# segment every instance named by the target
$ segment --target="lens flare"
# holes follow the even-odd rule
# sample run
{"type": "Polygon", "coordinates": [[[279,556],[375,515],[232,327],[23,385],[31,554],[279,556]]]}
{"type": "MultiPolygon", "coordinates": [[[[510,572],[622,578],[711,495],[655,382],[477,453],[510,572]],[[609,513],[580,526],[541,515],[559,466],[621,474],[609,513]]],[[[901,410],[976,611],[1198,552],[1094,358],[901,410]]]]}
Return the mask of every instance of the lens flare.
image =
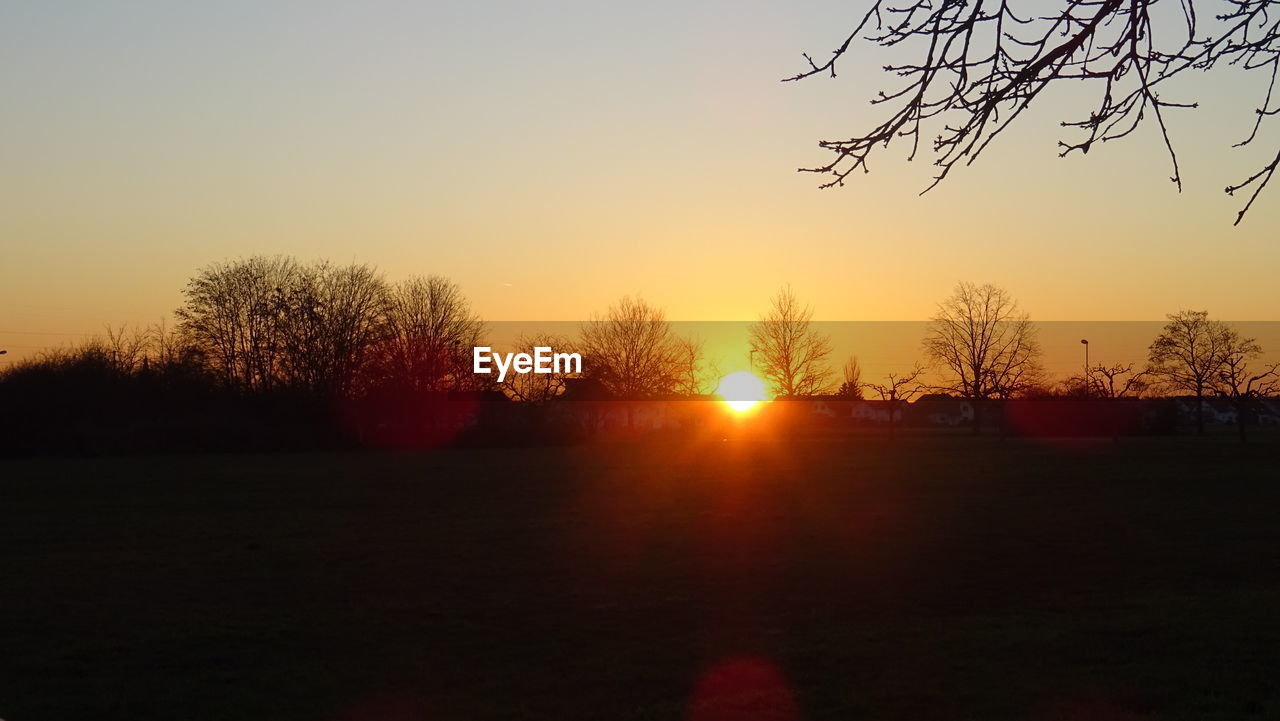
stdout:
{"type": "Polygon", "coordinates": [[[755,407],[758,403],[767,399],[764,381],[745,371],[740,371],[728,375],[721,379],[716,392],[734,412],[745,412],[755,407]]]}

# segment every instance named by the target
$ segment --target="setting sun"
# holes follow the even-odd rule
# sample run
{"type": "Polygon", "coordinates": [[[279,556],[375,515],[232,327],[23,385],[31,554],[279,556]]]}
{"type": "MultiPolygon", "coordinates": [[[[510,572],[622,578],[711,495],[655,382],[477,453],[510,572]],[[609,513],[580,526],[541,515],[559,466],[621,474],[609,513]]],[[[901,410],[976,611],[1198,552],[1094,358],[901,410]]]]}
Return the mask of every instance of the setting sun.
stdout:
{"type": "Polygon", "coordinates": [[[728,375],[722,378],[717,389],[717,393],[733,411],[744,412],[756,406],[759,402],[767,399],[765,386],[762,380],[746,371],[740,371],[728,375]]]}

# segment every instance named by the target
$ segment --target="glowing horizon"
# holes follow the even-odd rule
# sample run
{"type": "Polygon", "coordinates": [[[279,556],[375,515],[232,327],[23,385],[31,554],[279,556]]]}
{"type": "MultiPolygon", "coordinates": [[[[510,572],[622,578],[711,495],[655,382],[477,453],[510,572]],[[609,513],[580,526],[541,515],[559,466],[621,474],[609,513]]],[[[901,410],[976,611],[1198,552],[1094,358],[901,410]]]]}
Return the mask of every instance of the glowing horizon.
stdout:
{"type": "Polygon", "coordinates": [[[606,6],[570,2],[493,11],[467,4],[383,7],[322,2],[298,6],[272,2],[182,6],[144,0],[124,8],[30,4],[12,8],[0,29],[8,112],[1,119],[0,236],[5,238],[6,261],[0,269],[0,365],[115,325],[169,319],[188,277],[209,262],[263,253],[370,263],[394,278],[438,273],[457,281],[484,319],[581,319],[628,294],[641,294],[676,319],[755,319],[781,284],[790,283],[821,319],[908,321],[926,318],[959,279],[1004,285],[1035,319],[1157,319],[1183,308],[1202,308],[1223,319],[1280,320],[1280,288],[1270,277],[1280,264],[1278,187],[1269,189],[1239,229],[1229,226],[1240,201],[1221,194],[1222,184],[1255,164],[1255,152],[1230,150],[1228,139],[1247,136],[1257,99],[1227,71],[1187,96],[1213,102],[1170,118],[1186,190],[1173,189],[1161,140],[1147,128],[1086,157],[1055,158],[1068,96],[1046,96],[976,163],[921,198],[933,168],[887,156],[843,189],[818,191],[818,178],[794,170],[824,159],[816,140],[878,116],[864,99],[887,83],[876,57],[858,50],[838,79],[780,84],[804,63],[799,53],[829,46],[858,9],[829,0],[805,8],[701,2],[606,6]]]}

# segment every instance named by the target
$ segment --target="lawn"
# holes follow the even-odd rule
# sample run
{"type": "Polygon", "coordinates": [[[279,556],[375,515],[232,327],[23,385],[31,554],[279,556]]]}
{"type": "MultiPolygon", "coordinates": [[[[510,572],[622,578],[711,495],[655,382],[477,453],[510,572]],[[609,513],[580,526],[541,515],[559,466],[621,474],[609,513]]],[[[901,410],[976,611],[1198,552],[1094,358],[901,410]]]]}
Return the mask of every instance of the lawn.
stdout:
{"type": "Polygon", "coordinates": [[[1223,719],[1280,717],[1280,476],[1274,439],[1243,447],[1226,437],[1043,442],[948,436],[885,439],[837,434],[792,438],[746,435],[549,448],[458,449],[419,453],[278,454],[0,461],[0,719],[31,720],[358,719],[1223,719]]]}

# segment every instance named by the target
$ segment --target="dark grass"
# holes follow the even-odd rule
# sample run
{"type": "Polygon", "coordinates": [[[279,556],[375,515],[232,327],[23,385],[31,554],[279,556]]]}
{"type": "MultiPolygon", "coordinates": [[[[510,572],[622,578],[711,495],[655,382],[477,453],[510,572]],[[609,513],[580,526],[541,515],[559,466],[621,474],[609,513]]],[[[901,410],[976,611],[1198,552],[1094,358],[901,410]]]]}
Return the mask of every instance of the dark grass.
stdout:
{"type": "Polygon", "coordinates": [[[945,437],[899,439],[829,436],[787,439],[743,437],[560,448],[456,450],[416,454],[242,455],[0,462],[0,716],[6,719],[675,719],[722,711],[791,711],[805,719],[1223,719],[1280,717],[1280,476],[1274,439],[1243,447],[1227,438],[1041,442],[945,437]]]}

